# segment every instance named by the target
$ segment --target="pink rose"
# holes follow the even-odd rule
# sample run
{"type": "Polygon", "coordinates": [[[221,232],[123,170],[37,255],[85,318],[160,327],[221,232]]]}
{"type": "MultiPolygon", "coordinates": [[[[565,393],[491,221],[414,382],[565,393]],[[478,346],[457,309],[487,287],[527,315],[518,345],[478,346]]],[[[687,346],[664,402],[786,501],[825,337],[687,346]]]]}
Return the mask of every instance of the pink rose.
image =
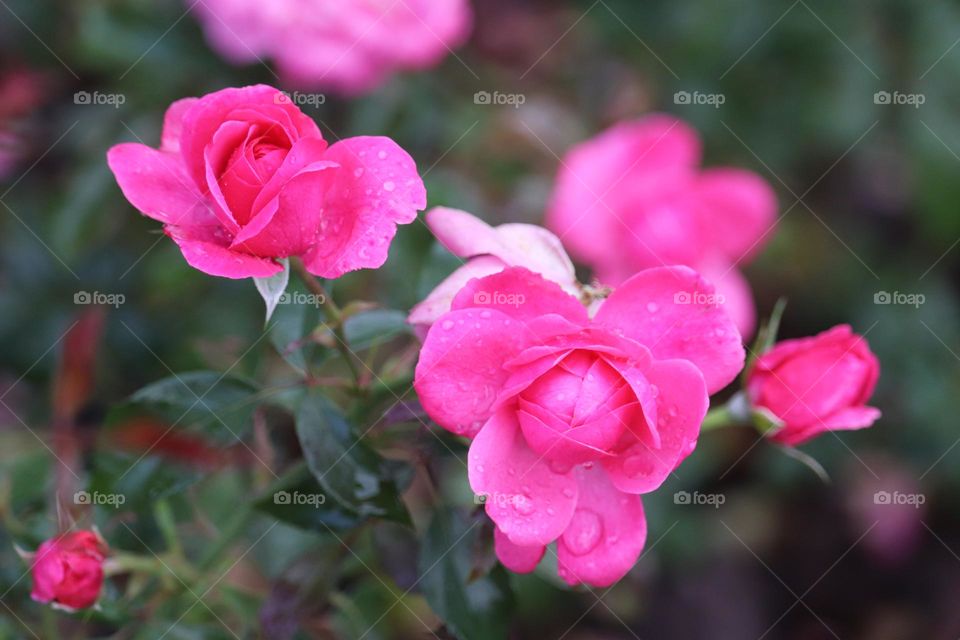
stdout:
{"type": "Polygon", "coordinates": [[[207,0],[195,6],[211,46],[233,63],[260,63],[262,58],[272,58],[286,83],[305,88],[327,89],[346,94],[364,93],[378,86],[391,74],[398,70],[426,68],[434,65],[466,39],[473,21],[468,0],[405,0],[394,2],[375,0],[207,0]]]}
{"type": "Polygon", "coordinates": [[[71,610],[77,610],[92,606],[98,599],[104,577],[103,564],[107,549],[102,539],[93,531],[84,530],[64,534],[43,542],[32,559],[33,588],[30,596],[37,602],[52,603],[71,610]]]}
{"type": "Polygon", "coordinates": [[[773,433],[771,439],[791,446],[800,444],[826,431],[859,429],[868,427],[881,415],[879,410],[865,405],[872,394],[879,376],[879,363],[864,338],[853,333],[848,325],[839,325],[814,337],[782,341],[756,361],[750,371],[747,391],[753,405],[768,409],[785,424],[773,433]]]}
{"type": "Polygon", "coordinates": [[[160,150],[134,143],[119,144],[108,151],[108,162],[126,198],[145,215],[164,223],[165,232],[178,244],[188,264],[211,275],[238,278],[271,276],[282,269],[275,259],[300,256],[311,273],[329,279],[360,268],[375,268],[384,264],[397,224],[411,223],[426,203],[425,188],[409,155],[387,137],[353,137],[328,146],[314,122],[277,89],[262,85],[222,90],[199,98],[188,98],[173,103],[166,113],[160,150]]]}
{"type": "Polygon", "coordinates": [[[639,494],[654,490],[694,448],[711,392],[728,384],[742,367],[745,353],[733,322],[718,305],[705,302],[678,303],[677,299],[709,300],[714,288],[687,267],[652,268],[634,275],[604,301],[592,320],[582,303],[555,284],[523,268],[513,267],[469,282],[455,297],[450,310],[429,329],[415,373],[415,387],[425,409],[441,427],[472,439],[468,458],[470,483],[476,494],[486,496],[486,510],[497,526],[495,546],[503,565],[517,572],[533,571],[548,544],[556,541],[560,576],[570,584],[609,585],[621,578],[637,560],[645,540],[646,524],[639,494]]]}
{"type": "Polygon", "coordinates": [[[570,150],[564,158],[547,214],[547,226],[555,231],[574,257],[592,267],[601,281],[614,287],[639,269],[667,265],[688,265],[714,281],[726,307],[745,336],[753,333],[755,314],[750,288],[736,266],[750,259],[770,235],[777,207],[775,194],[763,179],[751,172],[732,168],[700,169],[701,147],[696,131],[683,122],[667,115],[651,115],[636,121],[622,123],[570,150]]]}
{"type": "Polygon", "coordinates": [[[580,296],[580,286],[576,279],[573,265],[556,236],[540,226],[513,223],[492,227],[467,212],[443,207],[435,207],[425,214],[427,224],[441,243],[456,256],[467,259],[466,263],[443,281],[421,302],[412,309],[408,319],[412,325],[427,328],[441,315],[447,312],[454,297],[469,280],[499,272],[510,266],[522,266],[558,284],[570,295],[580,296]]]}

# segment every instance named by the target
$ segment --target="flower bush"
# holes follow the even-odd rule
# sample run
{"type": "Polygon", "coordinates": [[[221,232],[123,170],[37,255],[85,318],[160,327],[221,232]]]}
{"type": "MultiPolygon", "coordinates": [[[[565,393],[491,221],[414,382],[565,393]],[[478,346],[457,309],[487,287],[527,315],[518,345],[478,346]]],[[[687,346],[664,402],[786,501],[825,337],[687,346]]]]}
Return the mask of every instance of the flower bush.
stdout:
{"type": "MultiPolygon", "coordinates": [[[[864,314],[813,305],[803,271],[782,256],[801,237],[778,200],[791,191],[749,147],[740,156],[718,146],[708,118],[651,113],[654,93],[623,82],[595,113],[558,89],[508,94],[483,86],[487,66],[520,67],[520,80],[543,73],[564,87],[566,72],[524,51],[553,10],[449,0],[260,2],[209,0],[185,7],[201,24],[173,30],[178,46],[156,45],[180,64],[111,73],[140,77],[137,93],[107,93],[95,66],[70,81],[16,68],[0,80],[0,173],[14,176],[0,198],[48,261],[20,252],[23,236],[7,242],[1,277],[30,288],[30,308],[11,305],[2,324],[21,328],[22,339],[7,341],[14,374],[0,368],[0,416],[29,437],[1,447],[0,516],[13,562],[7,590],[27,613],[0,622],[0,637],[114,637],[406,638],[427,635],[485,640],[559,631],[567,611],[531,624],[525,606],[603,598],[612,589],[643,611],[657,609],[652,579],[660,558],[646,558],[676,525],[685,535],[670,563],[713,547],[703,513],[670,509],[682,505],[717,507],[741,489],[761,504],[786,505],[787,477],[804,488],[860,459],[855,433],[836,454],[838,432],[870,428],[882,415],[872,404],[882,370],[864,314]],[[22,124],[53,110],[88,141],[63,164],[30,147],[40,138],[22,124]],[[32,230],[29,212],[39,201],[55,210],[49,241],[32,230]],[[28,208],[8,195],[36,166],[43,174],[28,208]],[[72,305],[42,318],[31,306],[44,295],[72,305]],[[448,55],[464,76],[402,72],[434,68],[448,55]],[[46,99],[76,89],[68,109],[46,99]],[[449,104],[474,95],[456,118],[449,104]],[[204,54],[207,46],[243,69],[204,54]],[[58,262],[63,280],[45,280],[58,262]],[[705,163],[701,135],[712,144],[705,163]]],[[[922,492],[900,496],[869,470],[856,486],[902,509],[870,539],[876,508],[852,507],[850,522],[866,523],[865,546],[892,564],[909,558],[925,523],[922,492]]],[[[86,9],[78,37],[91,51],[120,45],[98,35],[115,9],[86,9]]],[[[754,538],[738,535],[739,510],[716,517],[747,549],[754,538]]],[[[586,96],[616,65],[575,85],[586,96]]],[[[892,306],[903,296],[879,291],[874,304],[892,306]]],[[[607,637],[604,621],[582,637],[607,637]]],[[[792,528],[781,511],[769,528],[792,528]]],[[[875,465],[899,479],[897,465],[875,465]]]]}

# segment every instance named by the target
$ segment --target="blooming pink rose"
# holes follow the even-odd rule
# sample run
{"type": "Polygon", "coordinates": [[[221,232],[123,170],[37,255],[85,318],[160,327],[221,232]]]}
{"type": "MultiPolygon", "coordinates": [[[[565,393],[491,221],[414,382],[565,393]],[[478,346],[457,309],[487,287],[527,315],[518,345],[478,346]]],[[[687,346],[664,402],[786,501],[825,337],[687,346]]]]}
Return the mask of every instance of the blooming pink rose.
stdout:
{"type": "Polygon", "coordinates": [[[97,601],[103,581],[103,562],[107,551],[105,543],[94,531],[84,530],[64,534],[46,541],[41,544],[32,560],[33,589],[30,596],[40,603],[52,603],[73,610],[90,607],[97,601]]]}
{"type": "Polygon", "coordinates": [[[667,115],[652,115],[636,121],[622,123],[570,150],[563,160],[547,215],[547,225],[555,231],[574,257],[593,267],[599,280],[614,287],[641,268],[678,264],[690,266],[714,281],[726,307],[745,336],[752,333],[756,316],[749,286],[735,266],[751,258],[767,238],[773,225],[777,206],[774,192],[763,179],[751,172],[732,168],[700,169],[701,151],[698,135],[689,125],[667,115]]]}
{"type": "Polygon", "coordinates": [[[486,510],[497,526],[495,548],[503,564],[516,572],[531,572],[550,543],[557,541],[560,576],[570,584],[610,585],[624,575],[636,561],[645,542],[646,524],[639,494],[654,490],[694,447],[709,402],[708,393],[726,385],[743,366],[744,352],[738,332],[723,308],[707,302],[677,303],[678,299],[708,300],[714,288],[687,267],[652,268],[634,275],[604,301],[592,320],[581,302],[545,278],[517,266],[495,274],[470,281],[454,298],[450,311],[439,318],[428,332],[415,373],[415,386],[425,410],[445,429],[472,439],[468,459],[470,485],[477,494],[486,496],[486,510]]]}
{"type": "Polygon", "coordinates": [[[165,232],[176,242],[190,265],[209,274],[231,278],[266,277],[281,271],[277,258],[301,256],[310,272],[329,279],[360,268],[375,268],[384,264],[397,224],[411,223],[427,201],[424,186],[409,155],[387,137],[353,137],[328,146],[314,122],[277,89],[262,85],[222,90],[199,98],[186,98],[173,103],[166,113],[160,150],[134,143],[119,144],[108,151],[108,162],[126,198],[142,213],[165,224],[165,232]]]}
{"type": "Polygon", "coordinates": [[[207,0],[195,6],[212,47],[234,63],[260,62],[265,57],[272,58],[286,82],[300,87],[328,89],[345,94],[363,93],[376,87],[397,70],[426,68],[434,65],[467,38],[473,17],[467,0],[405,0],[394,2],[379,0],[207,0]]]}
{"type": "Polygon", "coordinates": [[[839,325],[814,337],[782,341],[759,358],[751,368],[747,385],[747,391],[753,405],[768,409],[785,424],[772,434],[772,439],[791,446],[802,443],[826,431],[868,428],[880,415],[880,411],[865,404],[872,394],[879,376],[879,363],[864,338],[853,333],[848,325],[839,325]]]}
{"type": "Polygon", "coordinates": [[[467,259],[466,263],[443,281],[420,303],[413,308],[408,319],[411,324],[425,328],[430,326],[439,316],[447,312],[454,297],[469,280],[499,272],[510,266],[522,266],[558,284],[570,295],[580,296],[580,286],[576,279],[573,265],[556,236],[540,226],[513,223],[492,227],[467,212],[443,207],[436,207],[425,214],[427,224],[441,243],[456,256],[467,259]]]}

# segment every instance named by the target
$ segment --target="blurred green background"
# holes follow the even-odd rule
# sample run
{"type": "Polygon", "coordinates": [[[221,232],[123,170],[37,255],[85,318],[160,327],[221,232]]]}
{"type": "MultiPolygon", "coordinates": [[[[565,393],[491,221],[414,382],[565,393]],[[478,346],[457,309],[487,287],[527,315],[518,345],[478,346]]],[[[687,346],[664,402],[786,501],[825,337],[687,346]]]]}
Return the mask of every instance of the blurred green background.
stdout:
{"type": "MultiPolygon", "coordinates": [[[[805,447],[832,475],[830,484],[745,429],[711,432],[663,489],[645,499],[650,530],[645,556],[614,589],[562,591],[544,567],[536,575],[512,578],[516,602],[511,638],[667,638],[956,638],[960,633],[960,508],[960,433],[954,396],[960,391],[960,210],[960,1],[695,0],[681,3],[626,0],[478,0],[471,41],[433,71],[401,74],[370,96],[307,108],[329,140],[361,134],[389,135],[415,156],[432,204],[460,207],[493,222],[540,222],[560,158],[568,147],[625,118],[663,110],[687,119],[702,132],[707,165],[740,165],[762,174],[778,192],[781,218],[773,240],[746,270],[763,316],[781,295],[790,298],[780,336],[807,336],[845,321],[865,335],[883,365],[874,403],[885,415],[871,430],[824,436],[805,447]],[[520,108],[474,104],[477,90],[524,94],[520,108]],[[674,491],[722,493],[721,507],[675,505],[674,491]],[[875,504],[877,490],[923,495],[921,507],[875,504]],[[677,91],[723,94],[723,105],[677,105],[677,91]],[[923,294],[923,305],[875,304],[876,293],[923,294]],[[923,104],[877,104],[876,92],[922,95],[923,104]]],[[[29,69],[41,77],[38,100],[22,113],[0,107],[0,131],[14,132],[18,162],[0,182],[0,466],[4,529],[0,539],[0,637],[21,638],[56,624],[30,597],[12,543],[31,546],[56,531],[54,434],[58,411],[54,380],[63,368],[63,335],[89,308],[73,304],[77,291],[123,294],[125,304],[107,309],[91,387],[72,416],[94,440],[108,410],[138,389],[175,371],[223,370],[278,386],[295,376],[264,345],[248,351],[263,335],[262,302],[250,282],[210,278],[186,266],[175,246],[125,201],[105,165],[104,152],[118,141],[158,143],[163,111],[172,100],[229,86],[279,82],[267,66],[231,67],[207,48],[200,27],[182,3],[141,0],[0,0],[0,73],[29,69]],[[121,106],[75,104],[78,90],[123,95],[121,106]]],[[[389,529],[363,537],[349,562],[375,565],[376,581],[358,564],[315,599],[296,591],[290,572],[322,573],[340,546],[329,534],[282,525],[248,558],[255,566],[212,593],[231,633],[202,607],[194,608],[165,638],[358,637],[408,588],[414,588],[364,638],[431,637],[416,618],[435,623],[416,581],[416,538],[389,529]],[[272,619],[301,621],[287,629],[272,619]]],[[[389,308],[407,311],[457,262],[438,251],[423,223],[401,227],[385,269],[347,275],[332,286],[338,301],[374,300],[389,308]]],[[[184,611],[147,602],[54,632],[69,637],[159,637],[184,611]]],[[[184,495],[166,485],[182,517],[189,501],[217,531],[246,491],[249,468],[203,473],[184,495]]],[[[406,431],[431,454],[446,501],[463,509],[472,506],[463,468],[418,423],[406,431]]],[[[134,551],[160,538],[148,504],[145,519],[100,511],[96,517],[111,543],[134,551]]],[[[268,526],[266,519],[250,524],[252,541],[268,526]]],[[[83,469],[101,469],[87,450],[83,469]]]]}

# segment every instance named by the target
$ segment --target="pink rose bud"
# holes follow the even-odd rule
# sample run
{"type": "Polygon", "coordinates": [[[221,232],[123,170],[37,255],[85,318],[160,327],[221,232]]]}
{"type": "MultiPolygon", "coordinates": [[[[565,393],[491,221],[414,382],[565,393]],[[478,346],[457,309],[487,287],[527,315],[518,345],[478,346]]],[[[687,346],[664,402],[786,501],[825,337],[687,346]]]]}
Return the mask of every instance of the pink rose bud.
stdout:
{"type": "Polygon", "coordinates": [[[879,376],[879,363],[864,338],[853,333],[848,325],[840,325],[814,337],[782,341],[758,359],[750,371],[747,390],[753,406],[766,408],[783,422],[783,426],[770,436],[773,440],[789,445],[800,444],[826,431],[859,429],[869,427],[880,415],[880,410],[865,405],[872,394],[879,376]]]}
{"type": "Polygon", "coordinates": [[[94,531],[84,530],[64,534],[43,542],[32,559],[33,588],[30,596],[37,602],[50,603],[71,610],[77,610],[92,606],[98,599],[104,577],[103,564],[107,549],[104,541],[94,531]]]}
{"type": "MultiPolygon", "coordinates": [[[[240,64],[262,63],[263,58],[272,58],[285,83],[304,88],[328,89],[342,94],[358,94],[372,90],[397,70],[426,68],[436,64],[464,41],[470,32],[472,16],[468,0],[402,0],[387,2],[375,0],[207,0],[193,5],[212,47],[232,62],[240,64]]],[[[306,95],[305,99],[322,100],[323,96],[306,95]]]]}
{"type": "Polygon", "coordinates": [[[558,573],[567,583],[607,586],[619,580],[635,563],[645,543],[646,521],[640,495],[657,489],[695,446],[711,393],[725,387],[743,367],[744,352],[740,336],[728,314],[713,301],[714,287],[687,267],[664,267],[638,272],[603,301],[594,315],[558,284],[521,267],[507,267],[494,274],[468,281],[428,331],[417,366],[414,385],[424,408],[441,427],[471,439],[468,457],[469,482],[496,526],[495,550],[503,565],[516,572],[531,572],[542,559],[547,544],[557,543],[558,573]]]}
{"type": "Polygon", "coordinates": [[[641,269],[669,265],[688,265],[716,284],[718,302],[731,314],[744,337],[752,334],[756,315],[750,287],[736,266],[748,262],[772,235],[777,207],[776,194],[765,180],[750,171],[727,167],[703,169],[701,142],[696,131],[689,125],[671,116],[656,114],[633,121],[624,122],[572,148],[563,159],[546,217],[547,226],[557,234],[574,258],[592,267],[602,284],[616,286],[641,269]]]}
{"type": "Polygon", "coordinates": [[[165,233],[175,241],[189,264],[208,274],[231,278],[268,277],[283,270],[277,259],[298,256],[312,274],[330,279],[360,268],[376,268],[384,264],[397,225],[411,223],[426,204],[425,188],[411,157],[388,137],[353,137],[328,145],[314,121],[301,112],[283,92],[265,85],[222,90],[199,98],[186,98],[173,103],[166,112],[160,149],[134,143],[119,144],[108,151],[108,163],[128,201],[142,213],[164,224],[165,233]]]}

